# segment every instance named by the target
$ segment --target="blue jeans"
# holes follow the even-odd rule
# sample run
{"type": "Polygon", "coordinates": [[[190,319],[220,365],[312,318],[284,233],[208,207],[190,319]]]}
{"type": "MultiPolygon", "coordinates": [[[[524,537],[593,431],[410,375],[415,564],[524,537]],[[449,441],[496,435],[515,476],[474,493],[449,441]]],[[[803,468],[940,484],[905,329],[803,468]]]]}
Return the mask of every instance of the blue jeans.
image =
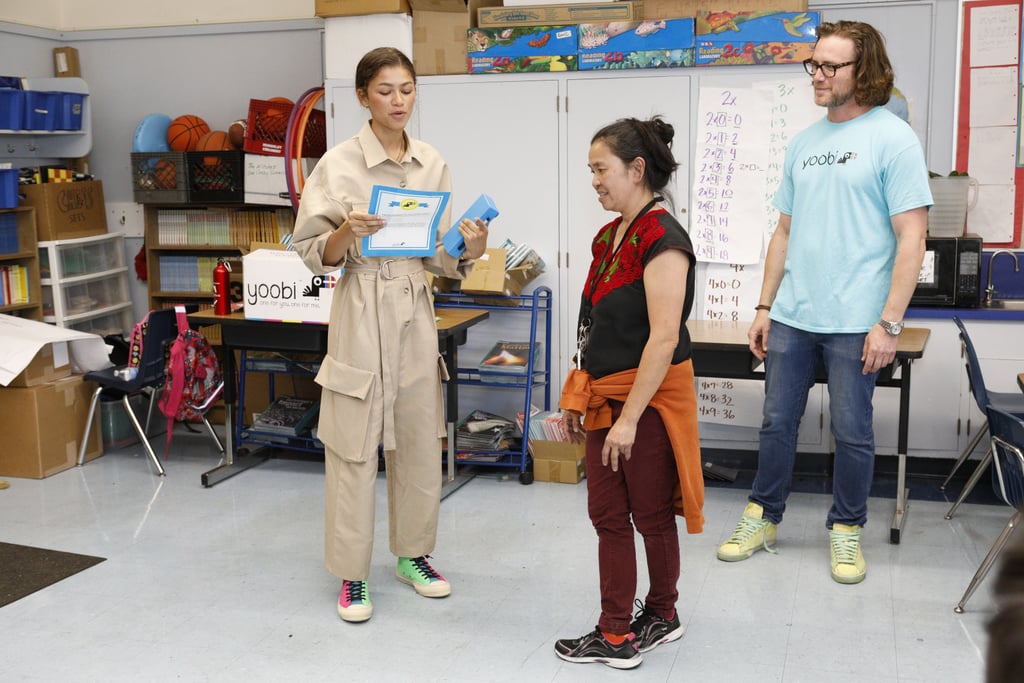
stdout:
{"type": "Polygon", "coordinates": [[[815,371],[823,365],[827,372],[832,434],[835,442],[833,500],[826,526],[830,529],[834,522],[851,525],[863,525],[867,518],[867,502],[873,475],[874,456],[873,411],[872,400],[877,373],[863,375],[861,355],[866,333],[842,334],[826,334],[807,332],[773,321],[768,336],[763,423],[760,433],[759,466],[749,499],[764,507],[764,517],[777,525],[781,521],[791,487],[796,453],[798,428],[806,406],[808,392],[815,382],[815,371]]]}

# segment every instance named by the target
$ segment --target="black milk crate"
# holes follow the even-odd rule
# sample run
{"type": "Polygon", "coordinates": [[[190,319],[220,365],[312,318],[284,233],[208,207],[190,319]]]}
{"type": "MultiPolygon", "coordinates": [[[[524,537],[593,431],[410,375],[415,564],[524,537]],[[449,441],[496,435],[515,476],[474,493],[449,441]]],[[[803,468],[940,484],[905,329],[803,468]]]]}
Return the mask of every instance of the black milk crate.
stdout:
{"type": "Polygon", "coordinates": [[[239,150],[227,150],[225,151],[194,151],[186,153],[188,195],[190,203],[244,203],[244,187],[243,152],[239,150]]]}
{"type": "Polygon", "coordinates": [[[186,178],[186,161],[184,152],[136,152],[131,154],[133,191],[134,200],[138,203],[188,203],[189,199],[188,184],[186,178]]]}

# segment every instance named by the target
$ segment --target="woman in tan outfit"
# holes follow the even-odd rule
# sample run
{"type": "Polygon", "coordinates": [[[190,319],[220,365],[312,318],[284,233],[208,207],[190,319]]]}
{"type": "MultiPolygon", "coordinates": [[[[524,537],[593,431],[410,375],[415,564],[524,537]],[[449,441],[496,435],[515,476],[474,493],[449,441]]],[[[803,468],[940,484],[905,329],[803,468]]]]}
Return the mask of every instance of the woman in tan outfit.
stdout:
{"type": "Polygon", "coordinates": [[[373,185],[428,191],[451,191],[449,168],[434,148],[404,132],[416,99],[416,76],[411,60],[394,48],[378,48],[367,53],[356,67],[356,95],[372,116],[356,136],[339,144],[322,157],[303,188],[292,245],[315,275],[345,268],[334,292],[328,335],[328,350],[316,379],[323,389],[318,434],[325,447],[326,476],[325,567],[342,581],[337,610],[344,621],[365,621],[373,614],[367,586],[374,535],[374,501],[378,445],[383,445],[386,468],[391,552],[399,557],[396,576],[426,597],[446,597],[451,585],[426,562],[435,545],[441,486],[441,438],[445,435],[441,381],[446,375],[438,347],[433,298],[424,270],[461,279],[486,248],[487,228],[484,222],[464,220],[459,227],[466,246],[461,258],[451,257],[439,243],[451,220],[449,210],[442,215],[435,255],[428,257],[371,258],[361,254],[362,239],[385,227],[383,218],[367,213],[373,185]]]}

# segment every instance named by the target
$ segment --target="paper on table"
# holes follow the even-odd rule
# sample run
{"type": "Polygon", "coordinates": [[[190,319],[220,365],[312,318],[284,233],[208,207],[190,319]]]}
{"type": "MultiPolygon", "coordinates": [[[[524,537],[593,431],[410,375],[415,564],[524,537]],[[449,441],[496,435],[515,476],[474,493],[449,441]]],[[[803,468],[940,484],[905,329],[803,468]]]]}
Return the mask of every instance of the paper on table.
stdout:
{"type": "Polygon", "coordinates": [[[112,366],[109,360],[109,347],[99,335],[74,330],[5,314],[0,314],[0,385],[7,386],[20,372],[26,368],[38,352],[47,344],[54,344],[56,364],[61,365],[64,359],[56,357],[63,345],[54,342],[67,342],[73,373],[83,373],[112,366]]]}
{"type": "Polygon", "coordinates": [[[435,254],[438,225],[451,193],[421,191],[375,185],[372,189],[369,211],[384,218],[387,225],[376,233],[363,239],[362,252],[364,256],[430,256],[435,254]]]}

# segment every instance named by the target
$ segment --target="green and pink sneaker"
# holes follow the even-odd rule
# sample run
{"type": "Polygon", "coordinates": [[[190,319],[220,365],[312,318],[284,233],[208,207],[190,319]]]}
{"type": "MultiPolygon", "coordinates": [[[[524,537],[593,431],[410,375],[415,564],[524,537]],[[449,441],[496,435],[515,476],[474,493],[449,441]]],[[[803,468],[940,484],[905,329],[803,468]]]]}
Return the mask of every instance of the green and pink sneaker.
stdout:
{"type": "Polygon", "coordinates": [[[339,595],[337,611],[342,620],[350,622],[362,622],[368,620],[372,615],[372,605],[369,598],[367,581],[352,581],[344,580],[339,595]]]}
{"type": "Polygon", "coordinates": [[[427,561],[427,555],[415,558],[399,557],[395,576],[402,582],[413,586],[416,592],[422,596],[436,598],[447,597],[451,591],[451,586],[440,574],[433,569],[427,561]]]}

